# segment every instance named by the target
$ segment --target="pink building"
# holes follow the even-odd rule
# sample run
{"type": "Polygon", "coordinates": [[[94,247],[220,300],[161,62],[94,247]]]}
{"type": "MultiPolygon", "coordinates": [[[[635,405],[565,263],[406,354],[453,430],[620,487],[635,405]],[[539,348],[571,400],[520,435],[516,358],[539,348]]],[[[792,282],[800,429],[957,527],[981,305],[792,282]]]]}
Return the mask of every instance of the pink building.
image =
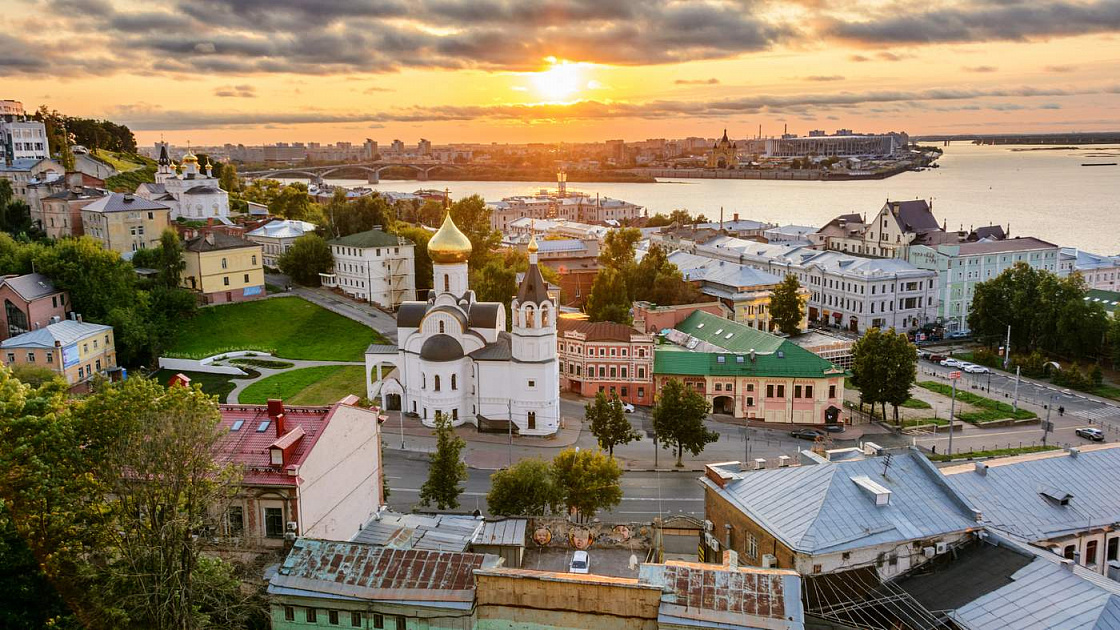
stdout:
{"type": "Polygon", "coordinates": [[[733,312],[728,307],[718,301],[670,306],[659,306],[643,301],[633,303],[633,316],[635,328],[652,334],[656,334],[663,330],[674,328],[681,322],[688,318],[693,312],[701,311],[731,320],[733,312]]]}
{"type": "Polygon", "coordinates": [[[558,319],[557,336],[561,391],[573,391],[585,397],[593,397],[599,392],[617,395],[622,401],[637,405],[651,405],[653,400],[653,359],[654,337],[622,324],[610,322],[591,322],[575,317],[562,316],[558,319]]]}
{"type": "Polygon", "coordinates": [[[37,273],[20,276],[11,275],[0,278],[0,301],[4,307],[0,311],[0,339],[5,339],[27,332],[40,329],[65,318],[70,309],[69,297],[67,292],[57,289],[47,276],[37,273]]]}

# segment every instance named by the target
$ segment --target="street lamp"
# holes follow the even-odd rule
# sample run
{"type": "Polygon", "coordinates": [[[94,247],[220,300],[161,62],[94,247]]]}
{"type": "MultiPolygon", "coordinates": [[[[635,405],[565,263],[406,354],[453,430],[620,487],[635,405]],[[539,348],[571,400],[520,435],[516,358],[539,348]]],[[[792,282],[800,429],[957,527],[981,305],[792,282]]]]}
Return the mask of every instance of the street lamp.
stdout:
{"type": "Polygon", "coordinates": [[[1051,426],[1050,420],[1052,407],[1054,403],[1060,396],[1060,394],[1051,394],[1049,403],[1047,406],[1046,420],[1044,426],[1044,431],[1042,439],[1042,445],[1047,446],[1047,436],[1051,426]]]}

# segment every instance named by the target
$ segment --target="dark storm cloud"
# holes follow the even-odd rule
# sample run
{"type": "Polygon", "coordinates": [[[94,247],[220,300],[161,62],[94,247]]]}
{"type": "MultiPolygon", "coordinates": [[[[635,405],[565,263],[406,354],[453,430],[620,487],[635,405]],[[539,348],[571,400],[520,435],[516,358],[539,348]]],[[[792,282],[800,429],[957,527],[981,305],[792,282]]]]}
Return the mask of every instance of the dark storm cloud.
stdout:
{"type": "Polygon", "coordinates": [[[214,95],[218,97],[249,98],[256,98],[257,94],[254,86],[250,85],[237,85],[235,86],[225,86],[219,87],[214,90],[214,95]]]}

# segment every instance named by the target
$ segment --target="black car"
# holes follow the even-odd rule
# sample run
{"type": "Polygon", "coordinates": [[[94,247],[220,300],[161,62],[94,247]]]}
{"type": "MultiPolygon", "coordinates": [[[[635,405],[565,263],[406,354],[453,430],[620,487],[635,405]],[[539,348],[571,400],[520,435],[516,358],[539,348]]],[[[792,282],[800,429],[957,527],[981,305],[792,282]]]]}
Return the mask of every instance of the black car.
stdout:
{"type": "Polygon", "coordinates": [[[791,431],[790,435],[795,438],[810,440],[815,440],[819,438],[823,438],[825,435],[821,430],[804,428],[791,431]]]}
{"type": "Polygon", "coordinates": [[[824,427],[826,432],[833,433],[842,433],[845,429],[845,425],[838,423],[827,423],[824,427]]]}

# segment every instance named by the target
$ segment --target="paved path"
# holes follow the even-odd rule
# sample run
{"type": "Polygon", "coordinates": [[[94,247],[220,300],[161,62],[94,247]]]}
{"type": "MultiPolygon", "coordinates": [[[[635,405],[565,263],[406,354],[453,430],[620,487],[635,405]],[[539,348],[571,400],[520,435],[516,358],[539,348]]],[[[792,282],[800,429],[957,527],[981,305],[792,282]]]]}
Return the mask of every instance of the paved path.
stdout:
{"type": "MultiPolygon", "coordinates": [[[[395,316],[366,303],[358,302],[334,293],[324,288],[313,288],[294,285],[289,293],[300,297],[338,314],[371,327],[390,340],[393,344],[397,344],[397,333],[395,316]]],[[[270,274],[265,277],[269,282],[281,286],[285,286],[289,283],[286,276],[270,274]]]]}
{"type": "Polygon", "coordinates": [[[260,377],[243,379],[230,379],[236,385],[226,398],[226,404],[238,404],[240,393],[247,387],[252,384],[274,375],[298,369],[310,367],[340,365],[359,365],[364,367],[364,362],[305,360],[274,358],[261,356],[248,358],[258,358],[264,360],[271,360],[282,361],[294,364],[292,368],[269,368],[240,365],[226,361],[217,361],[214,365],[228,365],[241,368],[250,367],[260,373],[260,377]]]}

